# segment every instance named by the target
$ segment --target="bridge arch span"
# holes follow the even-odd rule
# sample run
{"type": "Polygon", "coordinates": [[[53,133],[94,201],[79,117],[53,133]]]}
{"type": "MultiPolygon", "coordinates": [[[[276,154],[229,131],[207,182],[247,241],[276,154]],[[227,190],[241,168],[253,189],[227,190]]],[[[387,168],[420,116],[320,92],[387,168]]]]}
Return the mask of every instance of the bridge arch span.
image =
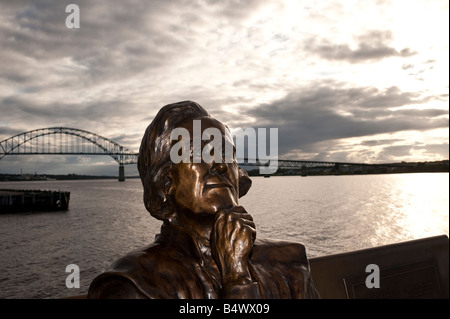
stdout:
{"type": "Polygon", "coordinates": [[[136,164],[138,153],[131,150],[108,138],[102,136],[95,133],[80,129],[65,127],[51,127],[45,128],[37,129],[15,135],[0,142],[0,160],[7,155],[33,155],[56,154],[79,155],[110,155],[121,167],[123,172],[123,165],[130,164],[136,164]]]}

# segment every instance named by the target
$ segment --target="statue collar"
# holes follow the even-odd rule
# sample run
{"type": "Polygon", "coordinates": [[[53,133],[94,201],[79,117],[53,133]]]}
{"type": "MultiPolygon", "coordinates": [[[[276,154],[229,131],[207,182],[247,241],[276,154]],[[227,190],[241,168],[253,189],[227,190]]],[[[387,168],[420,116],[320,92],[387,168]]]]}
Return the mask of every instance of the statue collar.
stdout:
{"type": "Polygon", "coordinates": [[[167,243],[178,246],[180,248],[189,255],[194,258],[199,258],[203,260],[211,254],[210,249],[210,243],[206,240],[195,234],[191,231],[181,226],[172,224],[172,223],[165,221],[161,227],[161,233],[156,236],[155,242],[160,244],[167,243]]]}

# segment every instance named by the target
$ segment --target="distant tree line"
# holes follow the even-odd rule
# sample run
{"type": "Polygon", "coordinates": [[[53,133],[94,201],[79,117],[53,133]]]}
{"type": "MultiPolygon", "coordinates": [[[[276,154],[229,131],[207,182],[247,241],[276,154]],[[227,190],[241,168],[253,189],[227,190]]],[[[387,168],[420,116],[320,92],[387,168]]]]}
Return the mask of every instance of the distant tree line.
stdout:
{"type": "MultiPolygon", "coordinates": [[[[444,161],[422,162],[409,162],[395,163],[379,164],[359,166],[358,164],[348,166],[344,165],[332,167],[314,167],[278,169],[276,173],[269,176],[306,175],[353,175],[376,174],[388,174],[411,173],[438,172],[449,172],[449,160],[442,160],[444,161]]],[[[248,170],[249,176],[261,176],[258,169],[248,170]]]]}

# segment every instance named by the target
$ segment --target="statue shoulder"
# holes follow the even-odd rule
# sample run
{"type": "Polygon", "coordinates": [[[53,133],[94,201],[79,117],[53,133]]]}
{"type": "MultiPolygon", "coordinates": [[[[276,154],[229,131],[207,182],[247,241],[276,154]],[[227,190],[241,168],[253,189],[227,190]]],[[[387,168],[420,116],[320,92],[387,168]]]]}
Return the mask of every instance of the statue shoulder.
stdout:
{"type": "Polygon", "coordinates": [[[126,273],[108,271],[96,277],[92,282],[89,288],[88,295],[88,299],[145,299],[150,297],[136,284],[134,279],[126,273]]]}
{"type": "Polygon", "coordinates": [[[142,249],[130,253],[116,260],[107,271],[96,277],[91,283],[88,294],[88,298],[124,298],[128,299],[147,298],[154,298],[148,292],[147,286],[151,284],[148,277],[142,278],[147,273],[157,271],[158,263],[158,258],[166,259],[167,250],[159,244],[153,244],[142,249]]]}
{"type": "Polygon", "coordinates": [[[257,239],[254,246],[253,250],[252,261],[257,262],[267,262],[281,264],[295,264],[308,265],[308,262],[306,254],[306,249],[304,245],[300,243],[296,242],[291,242],[282,240],[262,239],[257,239]]]}

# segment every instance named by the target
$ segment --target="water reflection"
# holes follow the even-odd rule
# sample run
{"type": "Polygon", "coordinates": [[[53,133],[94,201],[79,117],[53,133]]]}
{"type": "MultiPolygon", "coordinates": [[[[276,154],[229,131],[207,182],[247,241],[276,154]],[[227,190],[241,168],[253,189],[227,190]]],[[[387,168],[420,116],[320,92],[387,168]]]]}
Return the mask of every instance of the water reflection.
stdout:
{"type": "Polygon", "coordinates": [[[268,179],[255,178],[251,192],[240,201],[256,219],[259,236],[301,241],[307,246],[310,256],[317,256],[348,251],[443,234],[449,234],[448,220],[449,198],[448,192],[449,186],[448,174],[401,174],[395,175],[350,176],[328,177],[275,177],[268,179]]]}
{"type": "MultiPolygon", "coordinates": [[[[290,177],[254,178],[250,192],[239,201],[254,218],[257,226],[257,236],[305,243],[309,257],[321,256],[437,235],[449,234],[449,174],[405,174],[397,175],[290,177]]],[[[123,183],[112,180],[84,181],[48,181],[24,183],[2,183],[0,187],[11,187],[35,189],[58,189],[71,191],[71,202],[69,212],[57,214],[51,213],[20,215],[0,215],[0,284],[0,298],[27,298],[60,297],[70,295],[64,283],[66,265],[76,263],[81,269],[81,288],[79,293],[85,293],[92,278],[102,272],[116,259],[129,251],[152,242],[159,231],[161,223],[150,216],[142,203],[142,186],[139,179],[130,179],[123,183]]]]}
{"type": "Polygon", "coordinates": [[[436,223],[436,220],[448,220],[448,215],[449,207],[448,196],[443,196],[449,192],[449,182],[448,178],[437,178],[439,176],[431,173],[429,174],[415,174],[393,175],[392,181],[396,184],[389,193],[390,197],[390,208],[392,225],[390,225],[383,231],[391,232],[398,227],[402,232],[401,238],[409,237],[416,238],[421,238],[439,234],[449,234],[449,228],[448,223],[436,223]]]}

